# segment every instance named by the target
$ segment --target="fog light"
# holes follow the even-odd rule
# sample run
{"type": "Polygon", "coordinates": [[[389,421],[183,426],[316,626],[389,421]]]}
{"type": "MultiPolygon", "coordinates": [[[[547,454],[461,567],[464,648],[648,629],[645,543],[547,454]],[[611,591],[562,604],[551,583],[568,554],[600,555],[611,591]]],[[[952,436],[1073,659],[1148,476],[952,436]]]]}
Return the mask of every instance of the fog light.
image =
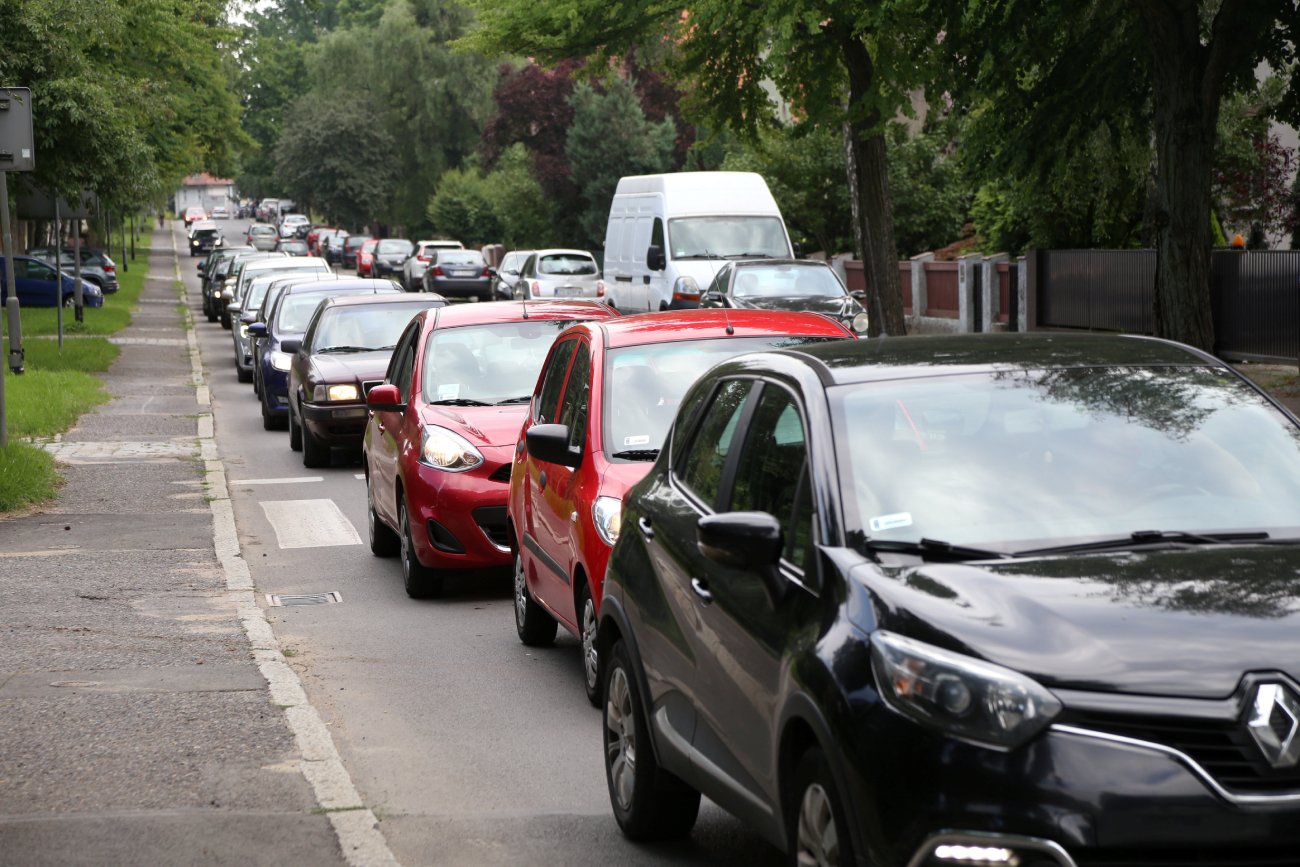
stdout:
{"type": "Polygon", "coordinates": [[[940,860],[963,864],[984,865],[1003,864],[1015,867],[1019,864],[1019,859],[1012,850],[999,847],[988,847],[961,845],[939,845],[934,851],[934,857],[940,860]]]}

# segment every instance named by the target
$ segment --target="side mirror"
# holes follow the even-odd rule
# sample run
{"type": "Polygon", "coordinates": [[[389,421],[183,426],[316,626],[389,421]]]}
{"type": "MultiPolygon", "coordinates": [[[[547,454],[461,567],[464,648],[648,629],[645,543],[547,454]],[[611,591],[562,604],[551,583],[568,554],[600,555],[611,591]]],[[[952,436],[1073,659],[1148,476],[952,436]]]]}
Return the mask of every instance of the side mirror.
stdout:
{"type": "Polygon", "coordinates": [[[701,298],[700,303],[701,307],[721,307],[725,306],[724,296],[720,292],[712,291],[704,294],[701,298]]]}
{"type": "Polygon", "coordinates": [[[197,265],[197,270],[200,274],[206,272],[207,266],[206,261],[200,261],[197,265]]]}
{"type": "Polygon", "coordinates": [[[865,290],[855,290],[850,293],[853,298],[865,305],[867,301],[867,294],[865,290]]]}
{"type": "Polygon", "coordinates": [[[368,393],[366,399],[367,405],[370,410],[378,412],[403,412],[407,406],[401,402],[400,392],[398,386],[391,384],[382,384],[373,387],[368,393]]]}
{"type": "Polygon", "coordinates": [[[265,337],[267,334],[267,327],[266,323],[260,322],[249,323],[248,332],[250,337],[265,337]]]}
{"type": "Polygon", "coordinates": [[[701,517],[697,523],[697,544],[699,551],[707,558],[724,566],[758,574],[774,605],[784,597],[787,584],[778,571],[778,562],[785,543],[779,520],[766,512],[729,512],[701,517]]]}
{"type": "Polygon", "coordinates": [[[804,254],[802,244],[796,241],[792,246],[793,255],[795,259],[804,259],[804,254]]]}
{"type": "Polygon", "coordinates": [[[497,269],[492,267],[486,269],[486,274],[490,277],[495,278],[499,277],[499,273],[497,269]]]}
{"type": "Polygon", "coordinates": [[[280,351],[289,354],[294,354],[298,352],[302,345],[302,339],[287,339],[280,342],[280,351]]]}
{"type": "Polygon", "coordinates": [[[232,303],[227,305],[227,310],[232,316],[236,316],[242,312],[242,307],[236,304],[232,303]]]}
{"type": "Polygon", "coordinates": [[[663,271],[666,267],[666,261],[663,249],[660,245],[652,245],[647,248],[646,260],[647,268],[652,271],[663,271]]]}
{"type": "Polygon", "coordinates": [[[577,467],[581,459],[581,453],[572,452],[569,447],[570,432],[567,426],[559,424],[544,424],[531,426],[526,434],[526,444],[529,454],[539,460],[564,466],[577,467]]]}

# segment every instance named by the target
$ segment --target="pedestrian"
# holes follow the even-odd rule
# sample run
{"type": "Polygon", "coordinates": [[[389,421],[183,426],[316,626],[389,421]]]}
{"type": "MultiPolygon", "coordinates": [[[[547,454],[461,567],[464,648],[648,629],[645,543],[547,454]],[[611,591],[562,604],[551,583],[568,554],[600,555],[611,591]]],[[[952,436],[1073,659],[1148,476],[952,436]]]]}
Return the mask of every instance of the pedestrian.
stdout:
{"type": "Polygon", "coordinates": [[[157,217],[159,230],[160,229],[164,228],[164,215],[162,211],[159,211],[157,217]]]}

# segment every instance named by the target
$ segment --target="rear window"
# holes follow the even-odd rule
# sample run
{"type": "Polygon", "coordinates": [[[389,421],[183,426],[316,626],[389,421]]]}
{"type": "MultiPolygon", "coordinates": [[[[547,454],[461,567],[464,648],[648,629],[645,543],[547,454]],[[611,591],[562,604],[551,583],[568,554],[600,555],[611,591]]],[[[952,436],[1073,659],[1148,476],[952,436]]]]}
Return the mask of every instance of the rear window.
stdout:
{"type": "Polygon", "coordinates": [[[272,235],[277,233],[274,227],[267,225],[256,225],[250,228],[249,233],[253,235],[272,235]]]}
{"type": "Polygon", "coordinates": [[[362,236],[349,236],[345,242],[345,247],[348,249],[359,249],[368,239],[362,236]]]}
{"type": "Polygon", "coordinates": [[[437,258],[437,262],[441,265],[454,265],[458,264],[465,265],[480,265],[485,262],[480,252],[474,251],[464,251],[460,250],[446,251],[438,251],[437,258]]]}
{"type": "Polygon", "coordinates": [[[408,240],[394,239],[388,239],[380,241],[377,248],[377,252],[382,253],[409,253],[412,249],[412,245],[408,240]]]}
{"type": "Polygon", "coordinates": [[[597,271],[596,262],[589,256],[582,256],[574,254],[554,254],[541,257],[538,267],[539,273],[557,275],[595,275],[597,271]]]}

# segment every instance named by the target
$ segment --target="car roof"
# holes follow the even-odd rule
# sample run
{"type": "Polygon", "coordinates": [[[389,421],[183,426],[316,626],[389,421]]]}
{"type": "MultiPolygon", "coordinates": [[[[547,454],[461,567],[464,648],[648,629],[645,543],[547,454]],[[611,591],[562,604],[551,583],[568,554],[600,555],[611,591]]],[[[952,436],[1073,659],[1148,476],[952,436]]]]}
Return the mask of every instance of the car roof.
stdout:
{"type": "Polygon", "coordinates": [[[283,295],[311,292],[330,291],[341,289],[351,290],[368,288],[401,291],[395,282],[387,279],[351,278],[349,279],[328,279],[317,281],[307,281],[287,286],[284,290],[283,295]]]}
{"type": "Polygon", "coordinates": [[[637,314],[598,324],[608,348],[716,337],[740,337],[779,334],[793,334],[847,338],[853,335],[834,319],[815,313],[746,309],[728,309],[712,308],[637,314]]]}
{"type": "Polygon", "coordinates": [[[553,301],[505,301],[470,303],[452,305],[438,309],[437,328],[443,328],[523,320],[532,318],[543,319],[590,319],[616,316],[617,312],[601,302],[580,299],[553,301]]]}
{"type": "Polygon", "coordinates": [[[538,249],[532,252],[539,256],[560,255],[575,255],[588,257],[594,259],[593,255],[590,251],[578,249],[561,248],[538,249]]]}
{"type": "Polygon", "coordinates": [[[447,299],[436,293],[403,293],[398,294],[337,296],[324,302],[331,307],[346,307],[380,305],[407,304],[417,304],[421,302],[429,302],[426,306],[430,307],[447,303],[447,299]]]}
{"type": "Polygon", "coordinates": [[[329,266],[325,259],[318,257],[289,257],[276,257],[265,260],[254,260],[245,265],[245,272],[250,273],[263,270],[302,270],[315,268],[322,270],[328,270],[329,266]]]}
{"type": "Polygon", "coordinates": [[[1227,367],[1221,360],[1188,346],[1161,339],[1131,335],[1081,333],[1039,332],[892,337],[853,341],[847,346],[829,344],[780,350],[779,355],[794,356],[814,370],[825,386],[964,373],[1049,368],[1053,369],[1116,366],[1202,366],[1227,367]]]}

